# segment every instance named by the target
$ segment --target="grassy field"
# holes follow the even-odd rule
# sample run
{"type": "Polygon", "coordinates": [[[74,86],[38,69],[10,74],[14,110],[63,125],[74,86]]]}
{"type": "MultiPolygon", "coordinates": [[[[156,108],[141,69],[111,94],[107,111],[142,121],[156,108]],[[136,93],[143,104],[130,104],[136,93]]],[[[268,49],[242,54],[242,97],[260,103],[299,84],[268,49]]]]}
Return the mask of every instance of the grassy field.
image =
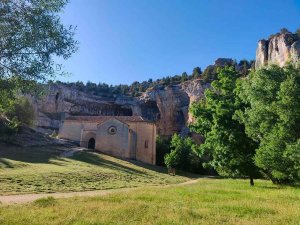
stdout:
{"type": "Polygon", "coordinates": [[[267,181],[257,180],[254,187],[250,187],[247,180],[216,179],[202,178],[198,183],[186,186],[168,187],[148,187],[141,190],[129,191],[125,193],[113,194],[100,197],[85,197],[65,199],[40,199],[33,203],[25,205],[0,206],[0,225],[7,225],[15,224],[22,225],[53,225],[51,224],[76,225],[119,224],[159,224],[163,225],[168,224],[248,224],[258,225],[270,224],[275,225],[300,224],[300,189],[289,187],[284,187],[276,186],[267,181]]]}
{"type": "Polygon", "coordinates": [[[59,155],[68,148],[61,147],[46,147],[22,148],[0,145],[0,195],[28,193],[41,193],[62,192],[111,189],[129,187],[144,187],[141,189],[133,190],[96,197],[81,197],[62,199],[40,199],[30,204],[5,206],[0,204],[0,225],[49,225],[60,224],[64,225],[129,224],[245,224],[270,224],[275,225],[300,224],[300,187],[277,186],[268,181],[256,180],[254,187],[249,187],[249,180],[244,180],[201,178],[198,183],[183,186],[161,187],[161,185],[178,183],[190,180],[191,176],[168,176],[164,168],[147,165],[141,163],[126,161],[100,154],[88,152],[81,152],[70,158],[63,158],[59,155]]]}
{"type": "Polygon", "coordinates": [[[183,182],[191,179],[185,176],[170,176],[166,174],[166,169],[161,167],[152,166],[132,161],[132,162],[117,159],[106,155],[88,152],[82,152],[78,153],[71,158],[63,158],[59,156],[66,148],[60,146],[23,148],[0,145],[0,195],[28,193],[40,193],[65,192],[110,189],[129,187],[138,187],[142,186],[171,184],[183,182]]]}

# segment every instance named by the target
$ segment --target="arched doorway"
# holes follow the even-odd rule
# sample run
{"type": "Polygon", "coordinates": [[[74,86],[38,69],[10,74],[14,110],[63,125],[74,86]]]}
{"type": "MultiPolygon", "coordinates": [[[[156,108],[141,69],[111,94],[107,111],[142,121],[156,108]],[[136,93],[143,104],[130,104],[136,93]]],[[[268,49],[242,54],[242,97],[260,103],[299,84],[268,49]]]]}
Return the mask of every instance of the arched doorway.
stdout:
{"type": "Polygon", "coordinates": [[[90,138],[88,142],[88,149],[95,149],[95,139],[94,138],[90,138]]]}

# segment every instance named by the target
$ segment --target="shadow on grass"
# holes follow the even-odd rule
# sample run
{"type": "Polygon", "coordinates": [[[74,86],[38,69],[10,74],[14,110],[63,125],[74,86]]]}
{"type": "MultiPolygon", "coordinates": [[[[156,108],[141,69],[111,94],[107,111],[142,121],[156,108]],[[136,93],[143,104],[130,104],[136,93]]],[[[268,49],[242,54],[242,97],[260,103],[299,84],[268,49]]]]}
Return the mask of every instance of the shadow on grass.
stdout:
{"type": "MultiPolygon", "coordinates": [[[[137,170],[131,167],[128,167],[123,164],[104,159],[101,155],[106,155],[106,154],[93,151],[84,151],[86,152],[81,152],[74,155],[72,158],[73,159],[96,165],[124,171],[131,173],[146,174],[148,174],[147,173],[140,170],[137,170]],[[97,155],[95,158],[95,154],[97,155]]],[[[166,167],[158,166],[149,164],[134,160],[130,160],[122,158],[117,158],[119,159],[126,162],[139,167],[159,173],[165,174],[169,173],[166,167]]],[[[175,174],[193,179],[204,177],[208,177],[202,175],[190,173],[188,172],[177,170],[175,174]]],[[[113,157],[116,158],[118,157],[113,157]]]]}
{"type": "MultiPolygon", "coordinates": [[[[88,152],[80,152],[71,157],[71,159],[87,163],[112,169],[122,171],[133,174],[135,173],[140,174],[147,174],[147,173],[140,170],[135,169],[130,167],[128,167],[120,163],[119,163],[104,159],[105,158],[101,157],[101,154],[88,152]]],[[[121,159],[124,161],[127,161],[125,160],[121,159]]]]}
{"type": "Polygon", "coordinates": [[[59,157],[60,154],[65,150],[63,146],[53,146],[29,147],[22,147],[1,143],[0,144],[0,167],[13,168],[14,168],[14,164],[7,161],[7,160],[11,160],[28,163],[53,163],[50,161],[54,159],[59,160],[63,160],[65,159],[59,157]]]}
{"type": "MultiPolygon", "coordinates": [[[[0,142],[0,168],[15,168],[16,164],[10,162],[7,160],[11,160],[28,163],[39,163],[52,164],[60,166],[63,166],[67,159],[60,157],[61,153],[65,151],[70,150],[70,148],[62,146],[21,147],[7,144],[0,142]]],[[[119,163],[115,161],[108,160],[103,157],[103,153],[100,154],[95,152],[83,151],[85,152],[80,152],[74,155],[71,159],[102,167],[108,168],[133,174],[148,175],[147,171],[143,171],[142,169],[136,169],[129,166],[124,165],[124,163],[119,163]]],[[[134,165],[146,169],[160,173],[167,174],[167,168],[159,166],[152,165],[140,162],[133,160],[119,159],[134,165]]],[[[182,171],[176,171],[176,175],[184,176],[190,178],[199,178],[203,176],[182,171]]]]}
{"type": "Polygon", "coordinates": [[[0,169],[1,167],[8,168],[14,168],[13,164],[7,161],[7,159],[1,158],[0,159],[0,169]]]}

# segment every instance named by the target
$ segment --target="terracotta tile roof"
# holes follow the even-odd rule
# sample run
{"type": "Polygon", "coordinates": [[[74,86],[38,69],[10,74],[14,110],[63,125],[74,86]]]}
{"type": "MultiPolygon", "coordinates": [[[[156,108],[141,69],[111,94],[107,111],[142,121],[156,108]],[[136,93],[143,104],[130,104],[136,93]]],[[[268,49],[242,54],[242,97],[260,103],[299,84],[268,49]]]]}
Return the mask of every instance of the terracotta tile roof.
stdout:
{"type": "Polygon", "coordinates": [[[143,122],[154,123],[151,121],[147,120],[140,116],[70,116],[66,118],[65,121],[84,121],[101,123],[113,118],[125,123],[128,122],[143,122]]]}

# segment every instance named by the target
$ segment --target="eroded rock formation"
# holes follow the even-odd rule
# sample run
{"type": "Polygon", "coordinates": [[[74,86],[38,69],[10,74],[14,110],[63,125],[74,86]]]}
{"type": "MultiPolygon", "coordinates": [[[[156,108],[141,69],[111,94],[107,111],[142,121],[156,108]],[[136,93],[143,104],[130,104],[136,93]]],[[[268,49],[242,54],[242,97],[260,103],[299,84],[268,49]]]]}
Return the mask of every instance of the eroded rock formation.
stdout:
{"type": "Polygon", "coordinates": [[[267,65],[276,64],[280,66],[284,66],[289,60],[294,62],[298,62],[300,57],[300,39],[297,35],[290,32],[283,32],[285,33],[280,33],[273,35],[267,40],[259,40],[258,45],[256,52],[256,57],[255,68],[259,68],[267,65]]]}
{"type": "Polygon", "coordinates": [[[115,96],[110,98],[91,95],[81,92],[73,88],[70,88],[63,85],[55,84],[47,87],[46,95],[40,99],[29,97],[34,106],[37,115],[35,123],[39,130],[45,132],[51,132],[59,128],[60,121],[65,114],[74,115],[97,115],[142,116],[148,119],[156,122],[159,134],[168,136],[181,131],[191,119],[191,117],[188,112],[189,105],[193,102],[200,99],[203,95],[205,89],[209,87],[209,84],[202,85],[200,80],[187,81],[179,85],[167,86],[166,87],[160,86],[147,90],[141,97],[115,96]]]}

